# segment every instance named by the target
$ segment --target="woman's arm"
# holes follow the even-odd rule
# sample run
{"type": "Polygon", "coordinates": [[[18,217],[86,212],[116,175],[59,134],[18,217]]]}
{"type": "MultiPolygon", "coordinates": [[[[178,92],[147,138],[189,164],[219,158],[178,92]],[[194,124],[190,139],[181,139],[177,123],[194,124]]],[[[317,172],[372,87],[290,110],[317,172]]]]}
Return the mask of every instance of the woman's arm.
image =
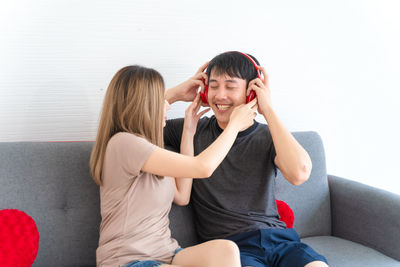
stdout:
{"type": "Polygon", "coordinates": [[[156,148],[150,155],[142,167],[142,171],[158,175],[175,177],[180,178],[192,177],[201,178],[205,178],[210,176],[222,161],[230,149],[234,142],[239,131],[246,129],[252,125],[255,114],[255,110],[257,110],[256,100],[254,100],[249,103],[236,107],[232,113],[228,125],[218,138],[206,149],[196,157],[179,154],[160,148],[156,148]]]}
{"type": "MultiPolygon", "coordinates": [[[[186,109],[183,129],[182,134],[180,150],[181,154],[190,156],[194,156],[194,147],[193,142],[199,118],[211,109],[207,108],[198,114],[201,104],[201,100],[198,93],[195,99],[190,106],[186,109]]],[[[189,204],[190,198],[193,178],[189,178],[173,178],[175,188],[174,203],[181,206],[189,204]]]]}
{"type": "MultiPolygon", "coordinates": [[[[191,191],[193,178],[172,178],[174,182],[175,186],[175,191],[174,198],[173,202],[178,205],[183,206],[188,204],[190,200],[191,191]]],[[[181,154],[189,156],[193,156],[194,154],[193,143],[193,136],[183,133],[182,137],[181,146],[181,154]]]]}

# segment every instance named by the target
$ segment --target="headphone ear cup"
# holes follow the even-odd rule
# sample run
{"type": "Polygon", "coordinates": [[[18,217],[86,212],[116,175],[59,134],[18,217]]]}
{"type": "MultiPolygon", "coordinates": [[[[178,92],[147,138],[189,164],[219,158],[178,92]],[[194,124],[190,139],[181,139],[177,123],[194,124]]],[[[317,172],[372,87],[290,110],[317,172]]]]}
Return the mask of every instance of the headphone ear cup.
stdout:
{"type": "Polygon", "coordinates": [[[205,92],[200,92],[200,96],[202,101],[204,104],[208,104],[208,84],[205,83],[205,79],[203,77],[203,82],[205,86],[204,91],[205,92]]]}
{"type": "Polygon", "coordinates": [[[248,103],[252,101],[256,96],[256,95],[254,90],[251,90],[249,94],[246,98],[246,103],[248,103]]]}
{"type": "Polygon", "coordinates": [[[208,104],[208,98],[207,100],[208,90],[208,85],[205,85],[205,89],[204,92],[200,92],[200,96],[202,101],[204,104],[208,104]]]}

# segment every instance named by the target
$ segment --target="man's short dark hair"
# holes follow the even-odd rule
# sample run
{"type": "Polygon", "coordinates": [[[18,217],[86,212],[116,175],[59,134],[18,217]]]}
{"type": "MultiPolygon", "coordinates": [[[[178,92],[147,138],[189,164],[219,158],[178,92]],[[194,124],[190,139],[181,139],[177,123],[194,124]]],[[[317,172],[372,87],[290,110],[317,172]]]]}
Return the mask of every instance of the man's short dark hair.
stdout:
{"type": "MultiPolygon", "coordinates": [[[[257,77],[257,71],[254,66],[252,62],[245,56],[239,52],[235,51],[230,52],[226,52],[218,55],[211,60],[207,68],[206,72],[209,78],[212,70],[213,70],[216,75],[222,75],[226,74],[231,77],[240,78],[246,80],[247,86],[249,82],[257,77]]],[[[259,65],[259,63],[257,59],[251,55],[247,54],[249,56],[259,65]]]]}

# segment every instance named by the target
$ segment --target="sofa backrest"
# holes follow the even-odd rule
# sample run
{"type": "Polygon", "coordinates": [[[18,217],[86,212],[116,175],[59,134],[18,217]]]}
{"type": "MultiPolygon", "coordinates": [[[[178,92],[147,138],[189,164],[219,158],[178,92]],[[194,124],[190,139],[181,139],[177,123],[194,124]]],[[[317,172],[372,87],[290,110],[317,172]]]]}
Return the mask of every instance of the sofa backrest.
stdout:
{"type": "MultiPolygon", "coordinates": [[[[18,209],[24,211],[35,220],[40,236],[38,254],[33,266],[72,266],[77,267],[96,266],[95,252],[98,245],[99,227],[101,219],[100,212],[99,189],[90,176],[89,160],[93,142],[0,142],[0,209],[18,209]]],[[[180,207],[173,205],[170,215],[172,234],[183,247],[197,243],[197,238],[193,222],[190,206],[180,207]]]]}
{"type": "Polygon", "coordinates": [[[293,134],[296,139],[305,149],[310,155],[312,162],[312,171],[308,180],[303,184],[299,186],[292,186],[282,175],[279,171],[276,181],[276,198],[285,201],[292,209],[295,217],[294,228],[302,238],[310,236],[327,235],[331,235],[331,220],[330,197],[327,176],[324,149],[321,138],[317,133],[308,131],[309,132],[294,132],[293,134]]]}
{"type": "Polygon", "coordinates": [[[98,187],[91,178],[88,165],[92,143],[88,142],[63,142],[59,143],[47,142],[17,142],[15,143],[0,143],[0,209],[18,209],[24,211],[35,220],[40,235],[38,255],[33,266],[96,266],[95,251],[97,247],[100,220],[98,187]]]}
{"type": "MultiPolygon", "coordinates": [[[[39,251],[33,266],[95,266],[95,251],[98,244],[100,217],[98,187],[91,178],[88,164],[93,142],[11,142],[9,143],[0,143],[0,209],[18,209],[24,211],[35,220],[40,234],[39,251]]],[[[310,154],[313,164],[313,169],[310,179],[302,185],[295,187],[290,184],[279,174],[276,181],[277,198],[288,203],[294,211],[295,217],[294,227],[302,237],[317,235],[330,235],[331,229],[329,191],[327,181],[324,152],[321,139],[316,132],[297,132],[293,135],[305,148],[310,154]]],[[[197,240],[190,205],[186,207],[180,207],[173,205],[170,216],[172,236],[184,247],[195,244],[197,240]]]]}

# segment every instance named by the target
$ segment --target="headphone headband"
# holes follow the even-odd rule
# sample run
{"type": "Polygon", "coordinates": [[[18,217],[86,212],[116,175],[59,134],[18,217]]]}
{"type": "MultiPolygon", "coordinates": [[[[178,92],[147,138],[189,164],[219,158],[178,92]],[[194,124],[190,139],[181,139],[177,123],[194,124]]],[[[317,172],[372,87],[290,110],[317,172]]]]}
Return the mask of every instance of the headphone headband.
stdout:
{"type": "Polygon", "coordinates": [[[262,79],[261,78],[261,73],[259,69],[257,64],[254,59],[247,54],[237,51],[239,53],[243,55],[251,61],[253,65],[257,72],[258,78],[262,79]]]}

